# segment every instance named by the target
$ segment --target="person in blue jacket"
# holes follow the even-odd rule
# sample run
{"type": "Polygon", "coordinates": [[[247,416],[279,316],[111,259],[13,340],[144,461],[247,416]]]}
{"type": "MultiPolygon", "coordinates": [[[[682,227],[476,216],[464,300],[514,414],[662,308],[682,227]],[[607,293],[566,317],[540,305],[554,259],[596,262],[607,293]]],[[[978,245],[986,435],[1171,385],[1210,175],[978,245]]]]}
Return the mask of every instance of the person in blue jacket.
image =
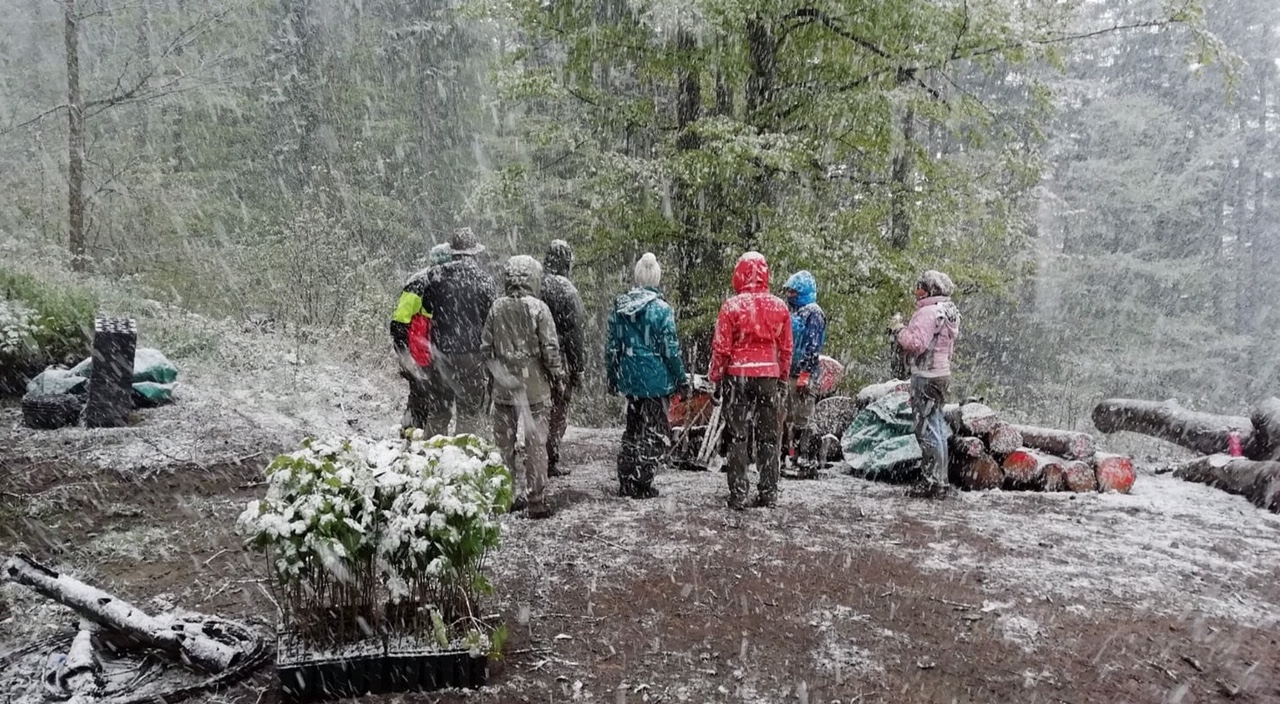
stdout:
{"type": "Polygon", "coordinates": [[[605,355],[607,379],[610,393],[620,393],[627,398],[626,425],[616,465],[621,496],[642,499],[658,497],[659,493],[652,482],[670,444],[670,429],[667,412],[669,398],[678,391],[687,394],[688,383],[680,352],[673,312],[660,290],[661,267],[652,253],[645,253],[634,267],[634,287],[616,298],[609,319],[605,355]]]}
{"type": "Polygon", "coordinates": [[[791,274],[784,286],[784,294],[790,311],[794,347],[791,361],[786,403],[786,417],[783,434],[783,452],[789,455],[794,446],[796,458],[795,465],[801,478],[816,478],[820,463],[820,438],[816,437],[813,424],[816,402],[812,390],[819,374],[819,357],[826,338],[826,324],[824,312],[817,302],[817,283],[811,272],[804,270],[791,274]]]}

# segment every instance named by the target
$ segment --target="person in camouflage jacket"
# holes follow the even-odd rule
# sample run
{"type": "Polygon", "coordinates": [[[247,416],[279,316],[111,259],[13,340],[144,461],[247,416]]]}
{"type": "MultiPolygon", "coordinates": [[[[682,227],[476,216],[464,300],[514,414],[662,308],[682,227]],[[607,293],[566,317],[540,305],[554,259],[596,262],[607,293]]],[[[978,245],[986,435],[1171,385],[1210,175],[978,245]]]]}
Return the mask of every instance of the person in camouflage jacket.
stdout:
{"type": "Polygon", "coordinates": [[[494,407],[493,428],[496,441],[515,482],[517,499],[515,508],[526,507],[530,518],[543,518],[552,515],[544,497],[547,472],[547,423],[553,388],[566,382],[555,324],[548,306],[537,297],[542,279],[541,265],[527,254],[509,258],[504,270],[505,295],[493,302],[482,328],[480,349],[491,379],[494,407]],[[522,467],[518,462],[515,449],[518,425],[523,418],[525,454],[522,467]]]}

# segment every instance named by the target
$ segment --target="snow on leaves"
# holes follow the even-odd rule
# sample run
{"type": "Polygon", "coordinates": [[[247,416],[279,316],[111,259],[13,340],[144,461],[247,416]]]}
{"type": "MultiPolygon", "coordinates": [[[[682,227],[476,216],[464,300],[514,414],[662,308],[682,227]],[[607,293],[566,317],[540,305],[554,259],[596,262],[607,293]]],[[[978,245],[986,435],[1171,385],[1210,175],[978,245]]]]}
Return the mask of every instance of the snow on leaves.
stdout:
{"type": "Polygon", "coordinates": [[[273,585],[285,597],[282,603],[286,623],[305,614],[328,596],[356,604],[407,603],[450,621],[475,617],[470,611],[476,594],[492,591],[481,573],[485,554],[499,544],[499,516],[510,508],[513,498],[511,477],[495,448],[470,435],[424,439],[418,430],[407,439],[377,441],[362,437],[306,439],[301,450],[278,456],[267,468],[267,497],[250,503],[237,521],[250,546],[268,554],[273,585]]]}

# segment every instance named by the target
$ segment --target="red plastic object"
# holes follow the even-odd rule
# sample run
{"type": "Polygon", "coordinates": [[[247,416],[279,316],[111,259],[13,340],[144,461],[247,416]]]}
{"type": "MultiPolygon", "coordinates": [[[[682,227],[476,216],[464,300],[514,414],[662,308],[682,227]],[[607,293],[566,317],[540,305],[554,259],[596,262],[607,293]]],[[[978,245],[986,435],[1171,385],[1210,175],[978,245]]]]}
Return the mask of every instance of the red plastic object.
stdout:
{"type": "Polygon", "coordinates": [[[843,367],[836,359],[820,354],[818,375],[816,384],[811,383],[811,391],[818,396],[824,396],[833,392],[843,376],[843,367]]]}
{"type": "Polygon", "coordinates": [[[1243,456],[1242,445],[1239,431],[1233,430],[1228,433],[1228,454],[1233,457],[1239,457],[1243,456]]]}
{"type": "Polygon", "coordinates": [[[695,390],[687,400],[678,394],[672,397],[668,412],[669,425],[673,427],[696,426],[707,425],[711,414],[712,394],[695,390]]]}

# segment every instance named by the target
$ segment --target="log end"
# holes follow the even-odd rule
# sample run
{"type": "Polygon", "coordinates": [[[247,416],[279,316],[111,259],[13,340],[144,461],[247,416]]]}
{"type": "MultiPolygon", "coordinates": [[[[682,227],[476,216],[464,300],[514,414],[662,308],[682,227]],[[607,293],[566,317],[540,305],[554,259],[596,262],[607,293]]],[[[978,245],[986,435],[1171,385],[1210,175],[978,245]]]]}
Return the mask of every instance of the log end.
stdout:
{"type": "Polygon", "coordinates": [[[1099,453],[1094,460],[1094,468],[1097,479],[1099,491],[1108,492],[1129,493],[1136,479],[1136,475],[1131,458],[1125,456],[1099,453]]]}
{"type": "Polygon", "coordinates": [[[1063,470],[1063,480],[1065,489],[1076,493],[1093,492],[1097,490],[1097,482],[1094,470],[1087,462],[1076,460],[1065,463],[1063,470]]]}

